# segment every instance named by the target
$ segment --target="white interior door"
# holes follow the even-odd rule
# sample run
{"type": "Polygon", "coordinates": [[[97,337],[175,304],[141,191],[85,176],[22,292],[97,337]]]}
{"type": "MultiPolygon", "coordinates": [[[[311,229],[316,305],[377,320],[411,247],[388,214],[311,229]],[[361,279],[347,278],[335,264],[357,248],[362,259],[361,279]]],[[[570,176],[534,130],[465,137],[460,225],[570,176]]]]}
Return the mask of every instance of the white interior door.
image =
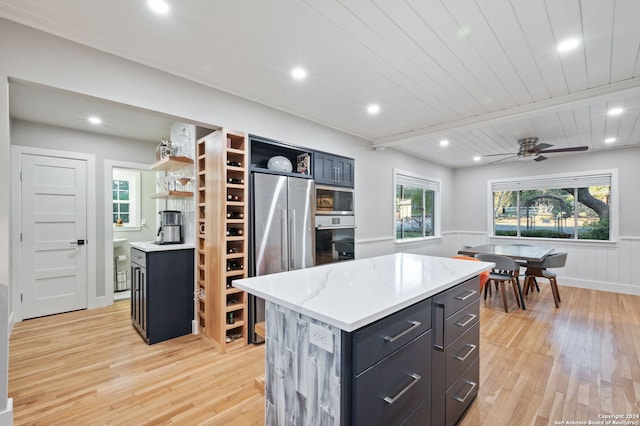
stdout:
{"type": "Polygon", "coordinates": [[[21,198],[22,266],[22,301],[23,319],[87,308],[87,252],[86,248],[87,212],[87,165],[85,160],[21,154],[21,198]]]}

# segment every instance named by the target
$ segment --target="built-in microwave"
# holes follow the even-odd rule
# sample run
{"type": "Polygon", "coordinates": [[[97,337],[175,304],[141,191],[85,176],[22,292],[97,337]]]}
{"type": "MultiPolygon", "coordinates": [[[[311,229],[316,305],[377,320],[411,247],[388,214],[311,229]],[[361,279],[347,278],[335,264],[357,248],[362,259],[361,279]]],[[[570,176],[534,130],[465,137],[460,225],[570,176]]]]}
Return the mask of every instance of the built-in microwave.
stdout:
{"type": "Polygon", "coordinates": [[[329,186],[325,185],[315,185],[316,195],[316,215],[354,215],[354,191],[350,188],[329,186]]]}

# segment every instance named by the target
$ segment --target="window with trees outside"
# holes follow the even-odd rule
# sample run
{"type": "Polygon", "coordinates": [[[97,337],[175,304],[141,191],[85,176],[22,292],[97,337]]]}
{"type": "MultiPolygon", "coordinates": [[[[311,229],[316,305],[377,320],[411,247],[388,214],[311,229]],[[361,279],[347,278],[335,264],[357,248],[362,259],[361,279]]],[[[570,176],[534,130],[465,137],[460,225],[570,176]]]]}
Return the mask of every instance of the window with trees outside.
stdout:
{"type": "Polygon", "coordinates": [[[119,169],[113,168],[112,190],[113,208],[113,219],[114,229],[124,229],[139,228],[140,218],[139,200],[140,194],[140,172],[135,170],[119,169]]]}
{"type": "Polygon", "coordinates": [[[525,178],[515,181],[509,180],[491,181],[490,185],[493,201],[493,236],[501,236],[531,238],[552,238],[590,240],[615,240],[615,233],[612,227],[612,208],[615,204],[612,199],[612,184],[615,180],[615,171],[604,171],[595,173],[566,175],[541,176],[533,178],[525,178]]]}
{"type": "Polygon", "coordinates": [[[440,180],[416,175],[409,172],[394,170],[395,190],[395,233],[397,241],[429,237],[438,235],[439,226],[440,180]]]}

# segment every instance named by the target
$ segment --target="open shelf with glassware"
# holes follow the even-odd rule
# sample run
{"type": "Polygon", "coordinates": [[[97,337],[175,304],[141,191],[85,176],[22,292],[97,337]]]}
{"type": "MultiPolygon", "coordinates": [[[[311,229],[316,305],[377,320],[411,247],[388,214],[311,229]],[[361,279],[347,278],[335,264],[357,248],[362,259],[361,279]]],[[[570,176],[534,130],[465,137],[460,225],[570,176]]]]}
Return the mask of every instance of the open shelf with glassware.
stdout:
{"type": "Polygon", "coordinates": [[[198,296],[196,300],[196,308],[199,330],[214,341],[214,345],[222,352],[245,345],[247,341],[247,294],[231,286],[232,280],[247,277],[247,199],[248,195],[247,182],[247,139],[244,134],[226,129],[221,129],[197,140],[197,197],[198,213],[197,252],[198,296]]]}
{"type": "MultiPolygon", "coordinates": [[[[181,191],[177,190],[178,184],[185,185],[180,179],[172,178],[168,173],[177,171],[194,164],[194,160],[185,156],[167,156],[151,165],[150,169],[159,172],[165,172],[164,177],[158,181],[158,186],[164,189],[157,193],[151,195],[150,198],[155,199],[168,199],[191,198],[195,194],[191,191],[181,191]]],[[[187,184],[191,178],[187,178],[186,182],[187,184]]]]}

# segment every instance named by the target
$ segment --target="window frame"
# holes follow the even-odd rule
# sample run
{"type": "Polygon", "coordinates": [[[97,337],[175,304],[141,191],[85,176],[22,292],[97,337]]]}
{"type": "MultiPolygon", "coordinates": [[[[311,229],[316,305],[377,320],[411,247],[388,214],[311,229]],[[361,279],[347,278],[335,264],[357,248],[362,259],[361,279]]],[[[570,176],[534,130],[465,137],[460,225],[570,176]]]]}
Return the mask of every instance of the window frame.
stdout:
{"type": "MultiPolygon", "coordinates": [[[[516,239],[524,241],[536,240],[587,243],[616,243],[619,238],[619,228],[618,169],[602,169],[604,170],[583,171],[531,176],[513,178],[491,179],[487,181],[487,226],[489,237],[499,239],[516,239]],[[495,235],[494,198],[494,189],[497,184],[502,191],[519,191],[527,189],[535,189],[542,190],[560,187],[558,182],[568,182],[574,180],[579,183],[591,180],[595,181],[606,176],[610,180],[609,217],[609,240],[603,240],[583,239],[577,238],[565,239],[538,237],[506,236],[495,235]],[[546,182],[548,186],[543,186],[546,182]]],[[[571,185],[566,185],[575,188],[584,187],[575,184],[571,185]]]]}
{"type": "MultiPolygon", "coordinates": [[[[441,206],[442,184],[441,179],[422,175],[394,168],[393,171],[393,200],[392,204],[393,212],[393,226],[392,230],[395,243],[404,244],[413,242],[437,239],[441,238],[441,206]],[[432,223],[433,235],[424,236],[424,225],[422,231],[423,237],[401,238],[397,238],[397,220],[396,216],[397,200],[397,185],[403,181],[411,181],[417,185],[413,188],[422,188],[424,197],[424,190],[433,190],[433,212],[432,223]]],[[[424,218],[424,210],[423,212],[423,220],[424,218]]]]}
{"type": "MultiPolygon", "coordinates": [[[[111,187],[113,192],[113,181],[118,180],[122,181],[125,180],[129,182],[129,223],[118,227],[114,222],[112,225],[114,232],[141,230],[141,207],[140,203],[141,181],[141,171],[129,169],[113,168],[112,175],[112,182],[111,187]]],[[[113,216],[113,204],[115,201],[112,194],[111,199],[112,203],[111,216],[113,216]]]]}

